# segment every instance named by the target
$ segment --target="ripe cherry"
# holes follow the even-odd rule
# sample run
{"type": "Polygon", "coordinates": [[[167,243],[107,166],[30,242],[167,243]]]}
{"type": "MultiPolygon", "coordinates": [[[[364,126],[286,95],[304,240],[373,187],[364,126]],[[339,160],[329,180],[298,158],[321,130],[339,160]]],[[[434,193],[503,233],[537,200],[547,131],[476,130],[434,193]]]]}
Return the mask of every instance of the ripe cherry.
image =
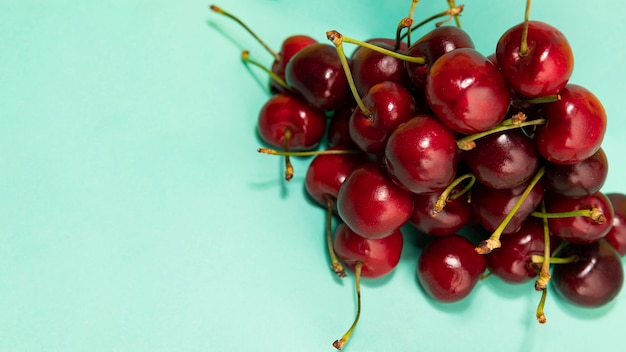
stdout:
{"type": "Polygon", "coordinates": [[[573,303],[583,307],[600,307],[612,301],[618,294],[623,286],[624,276],[621,258],[615,249],[605,239],[591,244],[571,244],[564,248],[560,255],[565,256],[575,255],[578,259],[572,263],[555,265],[551,282],[562,297],[573,303]]]}
{"type": "Polygon", "coordinates": [[[340,107],[348,101],[350,96],[350,92],[347,79],[337,53],[337,51],[334,46],[319,43],[307,46],[295,54],[287,64],[285,71],[285,80],[289,87],[295,92],[299,94],[314,107],[326,111],[331,111],[340,107]]]}
{"type": "Polygon", "coordinates": [[[574,84],[568,84],[558,93],[561,97],[560,101],[542,104],[542,113],[546,120],[546,124],[538,128],[535,138],[535,145],[540,154],[549,161],[560,164],[574,164],[580,162],[596,153],[600,147],[606,131],[607,119],[605,111],[600,101],[595,95],[585,88],[574,84]]]}
{"type": "Polygon", "coordinates": [[[565,36],[557,29],[545,23],[537,21],[528,21],[526,49],[522,48],[524,27],[524,22],[511,28],[502,35],[497,44],[496,51],[497,62],[510,86],[517,92],[526,97],[540,97],[558,93],[567,83],[573,71],[574,60],[572,50],[565,36]]]}
{"type": "Polygon", "coordinates": [[[351,115],[357,107],[355,103],[351,103],[349,104],[345,104],[341,107],[333,111],[332,115],[328,122],[327,136],[328,146],[342,146],[358,148],[350,136],[349,127],[349,123],[351,115]]]}
{"type": "Polygon", "coordinates": [[[459,235],[452,235],[433,239],[423,250],[419,258],[417,268],[417,277],[422,287],[427,294],[438,301],[447,303],[459,301],[469,295],[483,274],[486,268],[486,258],[474,251],[475,246],[467,239],[459,235]]]}
{"type": "MultiPolygon", "coordinates": [[[[340,187],[348,176],[361,165],[365,162],[361,154],[349,153],[328,154],[324,153],[315,156],[309,165],[305,178],[304,184],[307,192],[319,205],[326,207],[328,203],[329,196],[334,203],[338,195],[340,187]]],[[[347,147],[339,146],[328,148],[327,151],[350,151],[347,147]]]]}
{"type": "Polygon", "coordinates": [[[488,59],[476,50],[471,48],[459,48],[443,55],[431,65],[425,84],[425,92],[430,108],[435,114],[446,126],[455,131],[466,134],[471,134],[487,130],[494,127],[504,119],[511,101],[510,91],[502,74],[488,59]]]}
{"type": "Polygon", "coordinates": [[[608,158],[601,147],[595,154],[577,163],[566,165],[550,163],[546,163],[546,174],[542,181],[545,188],[551,192],[570,197],[581,197],[589,195],[601,190],[608,175],[608,158]]]}
{"type": "Polygon", "coordinates": [[[439,122],[435,117],[428,115],[417,115],[398,127],[390,136],[385,151],[385,160],[387,168],[392,178],[402,186],[414,193],[424,193],[442,190],[455,178],[457,165],[457,147],[455,137],[452,131],[439,122]]]}
{"type": "MultiPolygon", "coordinates": [[[[351,70],[357,90],[360,96],[367,94],[371,87],[382,82],[389,81],[404,85],[406,83],[407,77],[403,61],[388,55],[360,46],[351,54],[350,66],[351,70]]],[[[392,44],[388,44],[388,41],[384,41],[380,39],[373,39],[366,42],[376,45],[389,50],[394,50],[395,44],[395,39],[392,44]]]]}
{"type": "MultiPolygon", "coordinates": [[[[409,222],[417,229],[422,232],[431,236],[445,236],[455,234],[468,224],[472,216],[472,210],[466,193],[457,198],[447,200],[444,208],[440,212],[434,213],[437,202],[440,198],[441,192],[430,192],[430,193],[413,194],[414,206],[409,222]]],[[[461,191],[459,186],[450,194],[454,196],[456,192],[461,191]]]]}
{"type": "Polygon", "coordinates": [[[622,193],[610,193],[606,194],[612,204],[614,211],[614,215],[611,228],[605,238],[618,252],[622,256],[626,256],[626,195],[622,193]]]}

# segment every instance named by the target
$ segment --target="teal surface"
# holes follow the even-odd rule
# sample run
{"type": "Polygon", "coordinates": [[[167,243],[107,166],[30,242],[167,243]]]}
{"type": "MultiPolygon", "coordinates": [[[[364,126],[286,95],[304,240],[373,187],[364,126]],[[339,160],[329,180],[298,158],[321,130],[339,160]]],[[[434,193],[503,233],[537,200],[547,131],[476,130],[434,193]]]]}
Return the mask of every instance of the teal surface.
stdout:
{"type": "MultiPolygon", "coordinates": [[[[238,58],[242,49],[249,49],[253,57],[269,65],[271,57],[233,22],[209,11],[207,2],[194,0],[74,1],[0,0],[0,352],[40,351],[333,351],[332,342],[350,326],[355,312],[353,279],[336,280],[328,269],[323,236],[324,210],[305,200],[302,180],[309,159],[296,159],[296,177],[287,185],[282,179],[282,160],[255,152],[261,144],[254,131],[258,111],[268,97],[263,72],[245,67],[238,58]]],[[[430,301],[418,286],[414,273],[419,250],[408,241],[399,267],[387,278],[362,282],[363,313],[346,351],[569,351],[596,350],[621,345],[626,293],[607,306],[596,310],[575,308],[550,292],[546,304],[547,325],[539,325],[533,316],[540,296],[531,285],[509,286],[494,278],[481,282],[472,295],[460,303],[445,305],[430,301]]],[[[609,126],[603,146],[611,164],[604,192],[626,192],[624,93],[626,89],[626,51],[622,39],[626,26],[616,0],[574,2],[534,1],[530,17],[552,23],[567,36],[574,50],[576,65],[571,82],[586,86],[602,100],[609,117],[609,126]]],[[[241,17],[276,49],[285,36],[304,32],[324,42],[326,30],[335,29],[353,38],[392,36],[399,19],[407,15],[411,1],[254,1],[232,0],[217,4],[241,17]]],[[[483,54],[492,54],[500,34],[523,19],[524,1],[466,1],[461,23],[483,54]]],[[[422,0],[417,7],[416,20],[447,8],[444,0],[422,0]]]]}

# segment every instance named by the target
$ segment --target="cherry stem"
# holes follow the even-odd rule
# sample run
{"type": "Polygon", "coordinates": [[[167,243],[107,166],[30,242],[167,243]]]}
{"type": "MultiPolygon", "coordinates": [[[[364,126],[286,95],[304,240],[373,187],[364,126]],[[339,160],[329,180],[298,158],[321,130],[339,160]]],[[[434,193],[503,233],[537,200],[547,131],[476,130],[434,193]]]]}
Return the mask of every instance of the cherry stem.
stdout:
{"type": "Polygon", "coordinates": [[[258,148],[257,150],[259,153],[271,155],[282,156],[313,156],[322,154],[325,155],[350,154],[357,154],[362,152],[355,150],[331,149],[325,150],[298,151],[279,151],[274,149],[266,148],[258,148]]]}
{"type": "Polygon", "coordinates": [[[350,88],[356,102],[358,106],[364,115],[370,117],[372,116],[372,112],[364,103],[359,94],[350,69],[343,47],[343,42],[345,39],[339,32],[335,31],[329,31],[326,33],[328,39],[333,42],[337,50],[338,55],[345,73],[350,88]]]}
{"type": "Polygon", "coordinates": [[[548,213],[543,211],[539,212],[536,211],[529,214],[534,217],[546,219],[556,219],[570,217],[583,216],[589,218],[598,224],[602,224],[607,221],[606,217],[600,208],[591,207],[593,208],[582,209],[565,212],[548,213]]]}
{"type": "Polygon", "coordinates": [[[475,249],[478,254],[487,254],[495,249],[500,248],[501,244],[499,239],[502,233],[515,214],[519,209],[534,187],[539,181],[545,173],[545,166],[539,169],[529,183],[511,210],[487,240],[482,241],[475,249]]]}
{"type": "Polygon", "coordinates": [[[338,259],[334,250],[333,242],[332,237],[332,220],[333,210],[336,202],[335,198],[327,194],[325,197],[327,202],[326,227],[326,240],[331,261],[331,267],[338,277],[343,278],[347,276],[344,268],[338,259]]]}
{"type": "Polygon", "coordinates": [[[337,45],[334,41],[344,42],[361,46],[392,57],[396,58],[396,59],[410,62],[418,64],[425,64],[426,62],[425,57],[415,57],[398,53],[381,47],[373,44],[361,41],[341,35],[340,33],[335,30],[333,30],[326,33],[327,34],[327,38],[337,45]]]}
{"type": "MultiPolygon", "coordinates": [[[[409,11],[409,15],[408,18],[411,19],[411,22],[406,33],[407,35],[407,46],[411,46],[411,40],[410,35],[411,37],[411,31],[412,31],[410,27],[414,24],[413,23],[414,12],[419,1],[420,0],[412,0],[411,6],[409,11]]],[[[400,41],[399,39],[398,42],[400,41]]]]}
{"type": "Polygon", "coordinates": [[[356,316],[351,326],[347,332],[338,340],[334,341],[332,345],[338,350],[341,350],[345,344],[348,340],[355,329],[359,319],[361,311],[361,303],[360,284],[360,280],[363,263],[359,261],[356,264],[354,269],[355,275],[355,283],[357,299],[357,311],[356,316]]]}
{"type": "Polygon", "coordinates": [[[288,128],[287,127],[284,131],[284,142],[285,156],[284,154],[285,160],[285,179],[288,183],[293,177],[294,173],[294,169],[292,164],[290,160],[289,148],[289,144],[292,136],[292,131],[288,128]]]}
{"type": "Polygon", "coordinates": [[[444,208],[448,201],[456,199],[471,189],[475,182],[476,178],[472,173],[468,173],[458,177],[449,184],[444,190],[437,200],[434,207],[431,212],[431,214],[433,217],[440,213],[444,208]],[[451,195],[451,193],[457,185],[468,178],[470,179],[469,183],[460,191],[451,195]]]}
{"type": "Polygon", "coordinates": [[[261,69],[265,72],[275,81],[282,87],[286,90],[290,92],[290,89],[285,81],[275,73],[265,66],[254,60],[250,58],[249,51],[247,50],[243,50],[241,56],[241,58],[244,63],[248,63],[253,65],[261,69]]]}
{"type": "Polygon", "coordinates": [[[547,259],[550,264],[567,264],[575,262],[579,259],[577,255],[570,255],[572,256],[561,258],[563,257],[552,257],[550,256],[548,257],[540,255],[531,255],[530,259],[532,263],[537,264],[544,263],[546,259],[547,259]]]}
{"type": "Polygon", "coordinates": [[[541,324],[545,324],[547,320],[545,316],[544,309],[545,304],[547,295],[547,289],[543,289],[545,290],[542,290],[542,295],[536,311],[536,315],[537,321],[541,324]]]}
{"type": "Polygon", "coordinates": [[[469,135],[466,136],[457,140],[457,145],[459,149],[466,151],[471,150],[476,147],[476,140],[491,134],[502,132],[508,130],[529,126],[534,125],[541,125],[546,123],[546,119],[537,119],[528,121],[524,121],[526,116],[522,113],[520,113],[515,115],[515,116],[504,121],[495,127],[489,130],[469,135]]]}
{"type": "Polygon", "coordinates": [[[406,28],[410,28],[407,32],[407,34],[410,30],[411,25],[412,26],[414,22],[411,18],[407,17],[401,20],[398,25],[396,32],[396,42],[394,47],[394,51],[398,51],[400,48],[401,43],[402,39],[402,30],[406,28]]]}
{"type": "MultiPolygon", "coordinates": [[[[542,221],[544,234],[544,254],[541,269],[538,275],[538,278],[535,283],[535,289],[539,291],[541,290],[545,290],[549,281],[551,277],[549,270],[550,266],[551,260],[556,258],[551,258],[550,253],[550,233],[548,225],[548,221],[545,217],[542,221]]],[[[541,205],[541,209],[545,214],[545,202],[542,201],[541,205]]]]}
{"type": "MultiPolygon", "coordinates": [[[[460,28],[461,28],[461,24],[459,15],[457,14],[455,15],[453,15],[457,27],[460,28]]],[[[455,3],[455,0],[448,0],[448,3],[451,10],[453,10],[457,7],[455,3]]],[[[460,14],[460,11],[459,12],[460,14]]]]}
{"type": "Polygon", "coordinates": [[[553,94],[546,96],[533,98],[529,98],[524,100],[526,103],[533,104],[538,104],[549,103],[558,101],[562,100],[560,94],[553,94]]]}
{"type": "Polygon", "coordinates": [[[280,60],[279,55],[268,46],[261,38],[257,36],[257,34],[252,31],[245,23],[235,16],[215,5],[210,5],[209,8],[213,11],[217,13],[225,16],[235,21],[241,26],[259,42],[274,58],[276,60],[280,60]]]}
{"type": "Polygon", "coordinates": [[[406,33],[402,37],[402,39],[407,38],[410,32],[414,31],[426,24],[430,22],[439,18],[448,17],[448,19],[440,22],[436,22],[436,27],[440,27],[443,23],[448,21],[452,18],[457,16],[464,10],[464,5],[458,5],[456,7],[442,11],[423,20],[414,26],[406,33]]]}
{"type": "Polygon", "coordinates": [[[520,55],[523,56],[527,54],[529,49],[528,46],[527,36],[528,32],[529,17],[531,0],[527,0],[526,2],[525,17],[523,27],[521,40],[519,52],[520,55]]]}

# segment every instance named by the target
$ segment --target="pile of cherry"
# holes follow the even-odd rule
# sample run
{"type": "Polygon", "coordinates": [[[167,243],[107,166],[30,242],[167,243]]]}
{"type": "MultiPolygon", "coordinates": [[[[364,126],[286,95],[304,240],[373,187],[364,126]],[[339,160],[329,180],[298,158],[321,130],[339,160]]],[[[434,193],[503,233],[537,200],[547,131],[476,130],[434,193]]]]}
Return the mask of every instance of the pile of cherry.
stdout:
{"type": "MultiPolygon", "coordinates": [[[[616,193],[604,194],[601,190],[608,172],[608,161],[601,147],[607,124],[606,115],[600,100],[585,87],[569,83],[574,63],[572,50],[562,33],[547,23],[526,20],[503,33],[492,55],[485,56],[476,50],[469,35],[456,25],[439,25],[410,44],[402,38],[375,38],[362,42],[329,30],[327,43],[320,43],[306,35],[287,37],[278,53],[270,51],[275,58],[270,70],[273,95],[260,110],[257,131],[270,148],[260,148],[261,152],[284,156],[287,181],[294,173],[289,157],[315,154],[306,172],[305,185],[309,195],[328,211],[327,238],[331,265],[339,276],[346,276],[344,265],[354,272],[360,313],[360,278],[378,278],[391,272],[399,264],[403,243],[402,229],[411,226],[428,237],[417,264],[417,277],[425,293],[441,302],[456,302],[468,296],[479,280],[493,274],[512,284],[536,280],[535,288],[543,293],[537,309],[537,320],[545,322],[543,310],[548,282],[567,300],[584,307],[599,307],[615,299],[622,287],[624,279],[621,257],[626,254],[626,195],[616,193]],[[344,42],[359,45],[348,58],[343,50],[344,42]],[[332,218],[341,220],[333,230],[332,218]]],[[[340,350],[356,326],[358,313],[353,325],[334,345],[340,350]]],[[[211,10],[235,18],[214,5],[211,10]]],[[[260,66],[244,52],[244,61],[260,66]]],[[[412,19],[402,19],[410,27],[412,19]]]]}

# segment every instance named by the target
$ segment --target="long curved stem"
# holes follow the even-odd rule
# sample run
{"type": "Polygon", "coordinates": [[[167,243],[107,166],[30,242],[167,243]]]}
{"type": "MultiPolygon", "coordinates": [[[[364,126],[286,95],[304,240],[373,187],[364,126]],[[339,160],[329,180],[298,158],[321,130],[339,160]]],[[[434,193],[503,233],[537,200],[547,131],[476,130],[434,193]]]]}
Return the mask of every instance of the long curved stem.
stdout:
{"type": "Polygon", "coordinates": [[[341,263],[338,259],[334,250],[332,236],[332,219],[333,209],[335,205],[335,198],[329,195],[326,195],[327,206],[326,223],[326,240],[329,254],[331,261],[331,267],[338,277],[342,278],[347,276],[344,268],[341,263]]]}
{"type": "Polygon", "coordinates": [[[361,309],[361,305],[360,282],[361,274],[363,263],[358,261],[355,266],[355,284],[357,299],[357,311],[356,316],[351,326],[343,336],[332,344],[336,349],[341,350],[350,337],[354,331],[357,325],[358,321],[360,317],[361,309]]]}

